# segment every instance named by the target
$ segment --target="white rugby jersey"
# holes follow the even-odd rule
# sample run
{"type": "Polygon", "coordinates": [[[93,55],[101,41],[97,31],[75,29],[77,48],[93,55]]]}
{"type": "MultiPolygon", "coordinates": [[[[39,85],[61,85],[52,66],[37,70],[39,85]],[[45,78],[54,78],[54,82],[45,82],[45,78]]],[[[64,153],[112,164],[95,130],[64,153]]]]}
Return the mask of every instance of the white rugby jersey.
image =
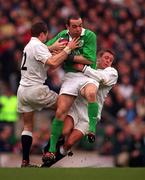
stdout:
{"type": "Polygon", "coordinates": [[[117,82],[118,77],[118,73],[116,69],[112,67],[108,67],[104,69],[99,69],[95,70],[90,67],[87,67],[84,73],[86,75],[94,79],[98,82],[99,82],[99,85],[97,95],[97,102],[99,106],[98,117],[96,118],[100,119],[101,118],[101,114],[103,106],[105,99],[107,96],[113,85],[115,85],[117,82]]]}
{"type": "Polygon", "coordinates": [[[41,42],[38,38],[34,37],[32,37],[28,44],[25,47],[23,52],[23,56],[21,66],[21,76],[20,85],[26,86],[30,86],[34,85],[43,84],[45,81],[47,77],[47,74],[48,66],[45,65],[46,61],[52,56],[46,45],[41,42]]]}

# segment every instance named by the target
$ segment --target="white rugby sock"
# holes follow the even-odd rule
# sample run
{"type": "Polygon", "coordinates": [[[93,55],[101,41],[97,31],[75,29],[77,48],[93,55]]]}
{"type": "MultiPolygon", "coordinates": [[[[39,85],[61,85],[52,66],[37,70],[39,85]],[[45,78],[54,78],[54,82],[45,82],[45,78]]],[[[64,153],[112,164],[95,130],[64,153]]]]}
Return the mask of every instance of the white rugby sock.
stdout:
{"type": "Polygon", "coordinates": [[[32,133],[33,132],[24,130],[21,135],[25,135],[30,136],[32,137],[32,133]]]}
{"type": "Polygon", "coordinates": [[[65,156],[66,156],[68,152],[67,153],[67,149],[66,151],[62,145],[60,148],[60,153],[65,156]]]}

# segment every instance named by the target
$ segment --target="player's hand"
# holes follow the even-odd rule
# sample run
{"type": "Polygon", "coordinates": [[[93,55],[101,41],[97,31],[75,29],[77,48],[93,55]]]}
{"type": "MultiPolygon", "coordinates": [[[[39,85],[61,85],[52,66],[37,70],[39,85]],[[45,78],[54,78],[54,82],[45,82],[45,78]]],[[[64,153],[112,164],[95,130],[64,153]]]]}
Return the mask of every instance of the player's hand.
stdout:
{"type": "Polygon", "coordinates": [[[81,38],[77,37],[79,38],[73,38],[69,43],[68,41],[67,47],[68,47],[72,50],[78,48],[79,46],[79,39],[81,38]]]}
{"type": "Polygon", "coordinates": [[[51,46],[52,52],[56,51],[60,51],[59,52],[63,49],[65,48],[68,43],[68,40],[66,39],[59,39],[51,46]]]}
{"type": "Polygon", "coordinates": [[[87,135],[87,136],[89,143],[94,143],[96,138],[95,139],[95,134],[93,132],[89,132],[87,135]]]}
{"type": "Polygon", "coordinates": [[[72,66],[78,71],[81,71],[81,73],[85,65],[83,64],[76,63],[72,66]]]}

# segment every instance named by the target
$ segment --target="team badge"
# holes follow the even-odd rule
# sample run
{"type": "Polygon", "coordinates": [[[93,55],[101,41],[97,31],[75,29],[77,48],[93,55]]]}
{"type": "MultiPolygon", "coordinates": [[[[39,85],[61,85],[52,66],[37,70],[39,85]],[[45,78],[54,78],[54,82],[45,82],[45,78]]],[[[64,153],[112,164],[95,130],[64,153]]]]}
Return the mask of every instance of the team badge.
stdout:
{"type": "Polygon", "coordinates": [[[79,47],[82,47],[84,44],[84,40],[80,40],[79,45],[79,47]]]}

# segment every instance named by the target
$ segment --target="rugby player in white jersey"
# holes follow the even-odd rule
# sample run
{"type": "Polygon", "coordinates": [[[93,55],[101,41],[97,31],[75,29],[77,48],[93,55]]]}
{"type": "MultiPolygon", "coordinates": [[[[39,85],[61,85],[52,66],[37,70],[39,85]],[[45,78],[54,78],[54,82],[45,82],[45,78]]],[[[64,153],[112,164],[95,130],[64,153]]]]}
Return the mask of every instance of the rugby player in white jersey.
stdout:
{"type": "Polygon", "coordinates": [[[47,39],[48,33],[47,25],[43,22],[38,22],[33,24],[31,29],[31,33],[32,37],[28,43],[25,47],[23,53],[23,57],[21,67],[21,78],[19,87],[17,92],[18,104],[18,112],[21,113],[24,125],[23,130],[21,136],[22,150],[22,154],[23,154],[21,167],[35,167],[29,163],[29,155],[32,142],[33,121],[34,111],[43,109],[44,108],[50,108],[55,109],[56,107],[57,94],[50,90],[48,86],[44,85],[47,75],[48,68],[55,68],[59,66],[67,58],[68,54],[70,54],[72,50],[78,47],[78,39],[75,38],[70,42],[67,45],[61,52],[57,54],[52,56],[48,48],[44,43],[47,39]]]}
{"type": "MultiPolygon", "coordinates": [[[[115,53],[108,49],[107,50],[103,50],[98,53],[97,61],[97,65],[98,69],[96,70],[95,70],[88,66],[85,66],[81,64],[75,65],[76,69],[82,72],[87,76],[90,77],[98,82],[97,91],[97,102],[99,106],[97,119],[96,120],[96,124],[95,122],[94,127],[100,119],[103,106],[105,99],[111,89],[117,82],[118,77],[118,73],[116,69],[112,67],[111,67],[114,60],[115,53]]],[[[71,110],[68,115],[64,122],[63,134],[64,136],[68,136],[65,143],[60,149],[61,154],[66,155],[69,149],[85,135],[88,134],[89,127],[88,108],[87,110],[88,102],[81,96],[76,99],[76,100],[71,108],[71,110]]],[[[82,88],[81,93],[83,95],[84,88],[83,90],[82,88]]],[[[92,138],[90,133],[90,138],[92,138]]]]}

